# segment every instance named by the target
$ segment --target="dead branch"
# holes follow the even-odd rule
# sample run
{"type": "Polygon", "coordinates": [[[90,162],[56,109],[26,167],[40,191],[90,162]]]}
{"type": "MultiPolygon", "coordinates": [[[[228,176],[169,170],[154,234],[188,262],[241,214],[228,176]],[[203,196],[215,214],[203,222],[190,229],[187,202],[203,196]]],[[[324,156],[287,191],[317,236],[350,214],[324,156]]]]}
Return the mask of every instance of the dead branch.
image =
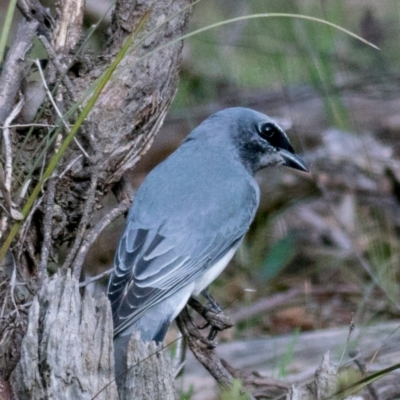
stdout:
{"type": "MultiPolygon", "coordinates": [[[[84,261],[86,255],[92,245],[101,233],[106,227],[129,209],[131,202],[129,201],[127,202],[122,202],[117,206],[113,209],[96,224],[89,233],[84,240],[74,261],[73,269],[80,269],[84,261]]],[[[106,273],[100,274],[102,276],[91,278],[84,282],[82,286],[85,286],[90,283],[105,276],[109,275],[112,271],[106,271],[106,273]]]]}
{"type": "MultiPolygon", "coordinates": [[[[88,191],[86,202],[85,202],[83,214],[79,225],[77,234],[73,245],[69,252],[66,260],[61,268],[62,271],[66,272],[72,265],[72,263],[83,241],[84,235],[88,224],[91,217],[91,212],[93,207],[95,203],[95,197],[98,177],[98,173],[94,165],[93,174],[91,180],[91,184],[88,191]]],[[[81,265],[74,270],[74,277],[78,280],[81,272],[81,265]]]]}
{"type": "Polygon", "coordinates": [[[22,20],[18,26],[17,34],[14,43],[11,47],[6,59],[0,78],[0,125],[2,126],[10,113],[17,93],[20,89],[21,81],[25,65],[24,61],[26,55],[30,48],[38,27],[39,25],[38,21],[34,20],[30,21],[22,20]]]}
{"type": "MultiPolygon", "coordinates": [[[[48,275],[47,269],[49,256],[52,246],[52,230],[53,222],[54,200],[56,190],[57,176],[57,166],[53,173],[48,182],[47,191],[45,201],[44,210],[43,229],[44,231],[43,236],[43,240],[41,252],[41,256],[38,274],[39,279],[39,283],[42,284],[47,281],[48,275]]],[[[61,144],[62,137],[60,133],[56,140],[54,152],[58,151],[61,144]]]]}
{"type": "Polygon", "coordinates": [[[54,21],[51,15],[46,8],[44,8],[38,0],[17,0],[17,6],[19,10],[28,21],[36,21],[39,23],[40,31],[44,34],[50,35],[49,34],[54,25],[54,21]]]}
{"type": "MultiPolygon", "coordinates": [[[[68,149],[53,175],[46,183],[23,224],[12,250],[16,254],[13,281],[4,286],[0,299],[7,299],[3,311],[7,318],[0,320],[0,377],[10,381],[15,398],[87,398],[100,392],[99,398],[117,398],[113,376],[112,325],[108,302],[104,298],[97,305],[83,289],[79,289],[78,280],[87,251],[104,227],[129,208],[130,200],[124,201],[87,234],[87,229],[91,224],[96,204],[146,152],[158,131],[176,92],[182,43],[175,40],[185,33],[191,12],[189,0],[145,0],[139,3],[123,0],[117,0],[110,30],[110,37],[100,56],[84,55],[91,63],[89,67],[73,56],[81,38],[84,4],[82,0],[59,0],[55,1],[58,17],[54,22],[38,0],[19,0],[18,6],[28,21],[21,22],[14,45],[10,50],[0,78],[0,127],[11,113],[24,71],[28,82],[32,71],[24,59],[37,28],[48,40],[41,38],[49,53],[49,63],[36,63],[42,78],[42,94],[50,99],[36,118],[32,131],[16,130],[12,138],[13,160],[18,179],[13,180],[11,198],[19,192],[25,194],[38,181],[51,155],[52,141],[63,136],[56,130],[47,132],[40,127],[55,125],[54,120],[61,118],[68,130],[79,110],[78,106],[65,117],[69,100],[87,101],[86,94],[100,75],[107,69],[127,37],[144,14],[151,10],[150,19],[115,72],[82,129],[83,133],[68,149]],[[71,244],[62,273],[51,279],[47,276],[48,260],[52,257],[57,260],[61,246],[71,244]],[[26,286],[19,288],[18,276],[26,286]],[[28,314],[25,306],[33,302],[28,314]]],[[[173,380],[165,377],[159,399],[168,391],[173,395],[173,380]]],[[[130,382],[134,387],[136,378],[132,374],[130,382]]],[[[168,372],[165,363],[159,366],[168,372]]],[[[29,89],[26,84],[26,97],[29,89]]]]}
{"type": "MultiPolygon", "coordinates": [[[[233,382],[233,378],[216,354],[214,348],[215,346],[203,337],[196,326],[194,325],[186,306],[176,320],[176,322],[180,331],[185,338],[188,346],[198,361],[202,364],[218,383],[221,387],[229,390],[232,386],[233,382]]],[[[253,396],[244,390],[243,395],[246,399],[255,400],[253,396]]]]}
{"type": "MultiPolygon", "coordinates": [[[[3,129],[3,141],[5,157],[5,171],[1,165],[0,170],[0,190],[2,194],[6,210],[13,219],[22,219],[22,214],[14,208],[11,197],[12,181],[12,170],[13,172],[12,163],[13,156],[12,147],[12,141],[9,126],[11,122],[15,119],[21,110],[24,102],[22,98],[6,119],[3,129]]],[[[2,238],[7,228],[8,216],[4,215],[0,223],[0,238],[2,238]]]]}
{"type": "Polygon", "coordinates": [[[157,345],[155,342],[142,342],[139,337],[132,335],[129,344],[125,362],[126,367],[126,371],[121,378],[123,383],[119,389],[119,395],[121,400],[139,399],[154,400],[175,400],[175,391],[173,373],[168,349],[164,348],[162,344],[157,345]]]}
{"type": "Polygon", "coordinates": [[[113,372],[112,320],[109,302],[104,297],[97,303],[87,292],[81,298],[78,282],[69,273],[64,276],[55,275],[34,300],[29,312],[28,332],[22,343],[21,358],[11,377],[11,383],[17,400],[47,398],[68,399],[91,398],[105,386],[110,383],[97,399],[116,399],[117,395],[113,372]]]}
{"type": "Polygon", "coordinates": [[[56,10],[58,17],[57,24],[54,31],[53,40],[53,45],[56,52],[66,54],[74,49],[81,37],[84,13],[85,3],[83,0],[72,0],[68,1],[56,0],[55,3],[56,10]]]}
{"type": "Polygon", "coordinates": [[[209,326],[216,332],[224,330],[233,327],[233,323],[231,322],[230,318],[224,315],[223,312],[218,312],[205,306],[199,301],[195,297],[190,297],[188,304],[192,308],[205,319],[206,323],[203,327],[200,327],[201,330],[209,326]]]}
{"type": "Polygon", "coordinates": [[[335,295],[339,293],[342,294],[360,294],[360,289],[352,285],[340,285],[342,286],[329,288],[330,287],[311,287],[307,290],[302,288],[292,288],[285,292],[275,294],[267,298],[260,299],[249,306],[244,306],[237,310],[230,312],[230,317],[235,324],[242,322],[256,315],[270,311],[284,306],[288,306],[292,304],[298,304],[301,297],[313,295],[335,295]]]}

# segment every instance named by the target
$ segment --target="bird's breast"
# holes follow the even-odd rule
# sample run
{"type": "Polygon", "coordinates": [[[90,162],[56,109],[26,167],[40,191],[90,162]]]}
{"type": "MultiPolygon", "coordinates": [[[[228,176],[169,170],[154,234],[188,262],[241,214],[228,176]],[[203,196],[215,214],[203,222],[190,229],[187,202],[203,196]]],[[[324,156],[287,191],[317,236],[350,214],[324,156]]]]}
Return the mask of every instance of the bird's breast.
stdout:
{"type": "Polygon", "coordinates": [[[195,282],[192,294],[197,295],[201,293],[205,289],[218,277],[225,268],[229,262],[231,260],[239,245],[235,245],[235,247],[231,248],[226,254],[215,263],[202,274],[195,282]]]}

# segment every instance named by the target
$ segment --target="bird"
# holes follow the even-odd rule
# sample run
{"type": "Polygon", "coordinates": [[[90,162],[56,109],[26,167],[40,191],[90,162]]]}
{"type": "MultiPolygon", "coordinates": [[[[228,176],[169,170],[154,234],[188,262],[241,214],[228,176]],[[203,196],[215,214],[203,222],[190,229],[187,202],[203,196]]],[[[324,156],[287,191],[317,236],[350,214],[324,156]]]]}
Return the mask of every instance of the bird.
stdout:
{"type": "Polygon", "coordinates": [[[142,341],[162,342],[170,324],[186,305],[190,297],[201,294],[212,300],[207,291],[209,286],[225,268],[240,245],[254,218],[259,204],[260,189],[253,175],[262,168],[281,165],[308,172],[306,164],[295,152],[286,134],[273,119],[259,112],[245,107],[231,107],[213,114],[192,131],[174,152],[149,173],[137,191],[127,217],[125,227],[114,258],[114,268],[109,281],[108,294],[112,309],[114,326],[114,347],[116,352],[124,353],[132,331],[138,331],[142,341]]]}

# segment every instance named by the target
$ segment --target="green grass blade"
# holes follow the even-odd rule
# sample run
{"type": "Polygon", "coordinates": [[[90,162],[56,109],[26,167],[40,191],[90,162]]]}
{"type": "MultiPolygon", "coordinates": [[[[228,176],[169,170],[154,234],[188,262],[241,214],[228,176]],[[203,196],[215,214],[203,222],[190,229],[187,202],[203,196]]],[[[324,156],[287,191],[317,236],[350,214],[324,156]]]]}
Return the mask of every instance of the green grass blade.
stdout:
{"type": "Polygon", "coordinates": [[[400,368],[400,363],[393,365],[389,367],[376,372],[356,382],[349,387],[342,390],[327,398],[326,400],[341,399],[346,398],[358,392],[378,379],[400,368]]]}
{"type": "Polygon", "coordinates": [[[8,37],[10,30],[13,18],[17,0],[11,0],[8,7],[7,12],[2,31],[0,38],[0,65],[2,64],[6,46],[8,37]]]}
{"type": "MultiPolygon", "coordinates": [[[[150,9],[142,18],[135,30],[127,39],[125,43],[117,55],[115,59],[107,69],[100,80],[92,96],[88,101],[69,133],[62,143],[57,153],[51,159],[42,177],[30,195],[22,211],[23,217],[26,218],[41,190],[44,184],[50,177],[58,163],[91,110],[95,104],[106,84],[107,84],[116,68],[124,57],[130,46],[149,18],[151,13],[150,9]]],[[[22,222],[21,221],[14,224],[10,232],[0,250],[0,261],[4,258],[13,240],[18,232],[22,222]]]]}
{"type": "Polygon", "coordinates": [[[375,49],[380,50],[377,46],[367,40],[356,34],[336,24],[323,19],[305,15],[286,13],[258,13],[229,19],[208,25],[188,33],[165,44],[155,49],[139,59],[138,61],[150,56],[156,52],[177,42],[197,35],[212,29],[221,27],[232,23],[254,19],[267,18],[295,18],[320,23],[336,29],[350,36],[375,49]]]}

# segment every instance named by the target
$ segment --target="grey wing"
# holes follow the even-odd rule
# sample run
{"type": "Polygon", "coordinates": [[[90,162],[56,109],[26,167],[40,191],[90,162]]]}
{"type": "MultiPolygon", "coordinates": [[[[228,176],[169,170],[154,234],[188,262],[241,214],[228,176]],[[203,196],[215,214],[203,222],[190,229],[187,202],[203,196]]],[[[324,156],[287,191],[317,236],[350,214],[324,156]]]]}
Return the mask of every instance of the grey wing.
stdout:
{"type": "Polygon", "coordinates": [[[221,231],[216,234],[212,232],[208,237],[185,236],[183,233],[167,237],[161,234],[159,229],[151,228],[147,229],[134,226],[133,222],[128,223],[115,256],[115,268],[109,284],[108,295],[112,305],[114,321],[114,335],[118,335],[138,320],[152,307],[178,291],[201,275],[206,269],[217,261],[242,239],[252,219],[246,224],[232,227],[221,231]]]}

